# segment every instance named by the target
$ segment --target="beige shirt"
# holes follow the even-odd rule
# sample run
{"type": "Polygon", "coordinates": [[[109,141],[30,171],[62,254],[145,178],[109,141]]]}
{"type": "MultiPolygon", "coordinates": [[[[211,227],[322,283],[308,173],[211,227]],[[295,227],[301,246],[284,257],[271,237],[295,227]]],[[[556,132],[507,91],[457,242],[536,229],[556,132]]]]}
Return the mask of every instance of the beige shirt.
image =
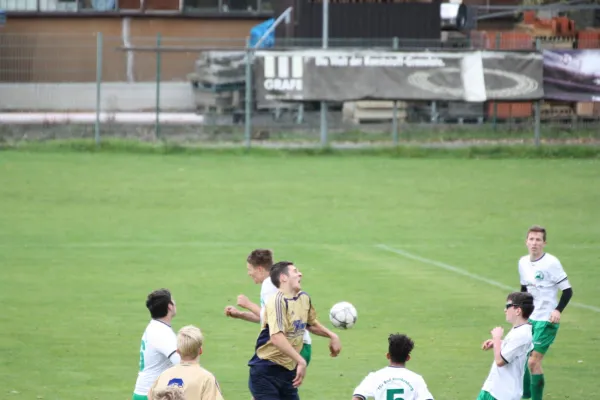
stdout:
{"type": "Polygon", "coordinates": [[[265,306],[264,314],[264,319],[262,323],[262,330],[257,340],[257,349],[253,358],[250,362],[250,365],[256,365],[263,364],[264,362],[277,364],[289,370],[293,370],[297,365],[293,359],[278,349],[271,341],[270,337],[279,332],[283,332],[289,342],[296,351],[300,352],[303,346],[303,339],[307,326],[314,325],[317,321],[315,309],[313,308],[310,297],[304,292],[300,292],[296,297],[290,298],[285,296],[283,292],[279,291],[269,298],[265,306]]]}
{"type": "Polygon", "coordinates": [[[152,394],[169,386],[175,385],[182,387],[185,395],[185,400],[224,400],[217,381],[214,375],[196,363],[182,362],[180,364],[172,367],[163,372],[154,383],[150,391],[152,394]]]}

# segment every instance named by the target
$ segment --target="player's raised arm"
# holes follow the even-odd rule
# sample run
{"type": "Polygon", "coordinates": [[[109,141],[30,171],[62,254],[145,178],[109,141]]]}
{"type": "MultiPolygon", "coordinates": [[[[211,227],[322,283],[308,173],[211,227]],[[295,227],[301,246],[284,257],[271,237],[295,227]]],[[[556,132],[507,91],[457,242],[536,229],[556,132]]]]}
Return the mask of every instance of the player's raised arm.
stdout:
{"type": "Polygon", "coordinates": [[[226,316],[237,319],[241,319],[249,322],[260,323],[260,316],[255,314],[250,311],[241,311],[237,309],[233,306],[230,305],[225,307],[225,311],[224,312],[226,316]]]}
{"type": "Polygon", "coordinates": [[[260,319],[261,307],[251,301],[250,301],[248,297],[242,294],[243,295],[238,295],[237,302],[238,306],[239,306],[251,312],[255,315],[260,319]]]}
{"type": "Polygon", "coordinates": [[[340,339],[335,333],[328,329],[319,322],[316,317],[316,312],[311,302],[310,304],[308,321],[307,324],[307,329],[312,333],[319,336],[326,337],[330,339],[330,356],[335,357],[340,353],[342,348],[340,339]]]}
{"type": "Polygon", "coordinates": [[[255,323],[261,323],[262,305],[266,304],[266,299],[278,290],[272,283],[269,276],[270,270],[273,263],[273,255],[271,251],[266,249],[256,249],[251,252],[246,260],[247,273],[256,284],[261,284],[261,304],[260,306],[250,301],[248,297],[242,294],[237,296],[237,305],[249,311],[238,310],[235,306],[229,305],[225,308],[224,312],[226,316],[255,323]]]}

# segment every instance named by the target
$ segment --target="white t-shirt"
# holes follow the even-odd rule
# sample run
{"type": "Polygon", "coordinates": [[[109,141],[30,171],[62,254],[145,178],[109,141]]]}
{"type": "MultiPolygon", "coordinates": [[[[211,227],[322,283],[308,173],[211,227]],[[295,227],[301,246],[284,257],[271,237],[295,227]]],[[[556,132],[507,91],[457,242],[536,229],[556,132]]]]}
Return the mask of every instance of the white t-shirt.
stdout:
{"type": "Polygon", "coordinates": [[[140,360],[139,371],[134,391],[135,394],[142,395],[146,395],[160,374],[172,366],[180,362],[180,355],[176,353],[177,347],[177,341],[176,334],[168,324],[157,320],[152,319],[147,326],[142,337],[140,352],[140,360]]]}
{"type": "MultiPolygon", "coordinates": [[[[267,277],[262,283],[261,287],[260,300],[261,311],[260,312],[260,322],[262,327],[264,319],[264,308],[267,301],[271,295],[275,294],[278,290],[276,286],[272,282],[271,278],[267,277]]],[[[307,329],[304,334],[303,341],[306,344],[311,344],[311,338],[310,334],[307,329]]]]}
{"type": "Polygon", "coordinates": [[[378,400],[434,400],[423,378],[419,375],[405,368],[389,366],[368,374],[353,392],[353,396],[364,399],[371,398],[378,400]]]}
{"type": "Polygon", "coordinates": [[[571,287],[567,279],[567,275],[558,259],[549,253],[546,253],[537,260],[531,261],[529,255],[521,257],[518,264],[521,285],[527,286],[527,290],[534,298],[534,304],[535,308],[529,319],[537,321],[547,321],[558,303],[557,298],[558,289],[564,290],[571,287]]]}
{"type": "Polygon", "coordinates": [[[523,380],[529,352],[533,349],[533,343],[532,326],[529,324],[524,324],[512,329],[505,337],[501,345],[501,355],[506,363],[503,367],[498,367],[495,361],[492,364],[491,370],[483,386],[483,390],[488,391],[496,400],[520,400],[523,392],[523,380]]]}

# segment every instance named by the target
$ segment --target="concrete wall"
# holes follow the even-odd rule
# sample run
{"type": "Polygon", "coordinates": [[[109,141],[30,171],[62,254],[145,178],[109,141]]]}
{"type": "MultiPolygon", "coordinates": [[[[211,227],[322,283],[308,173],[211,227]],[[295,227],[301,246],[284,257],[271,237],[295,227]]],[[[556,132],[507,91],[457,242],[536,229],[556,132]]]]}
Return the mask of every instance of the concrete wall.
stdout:
{"type": "MultiPolygon", "coordinates": [[[[59,84],[47,83],[14,84],[0,83],[0,111],[96,111],[96,92],[97,88],[95,83],[63,83],[59,84]]],[[[154,82],[132,83],[113,83],[101,84],[101,110],[106,112],[125,111],[151,111],[155,109],[156,101],[156,86],[154,82]]],[[[160,87],[160,106],[162,111],[195,111],[194,95],[190,83],[162,83],[160,87]]]]}

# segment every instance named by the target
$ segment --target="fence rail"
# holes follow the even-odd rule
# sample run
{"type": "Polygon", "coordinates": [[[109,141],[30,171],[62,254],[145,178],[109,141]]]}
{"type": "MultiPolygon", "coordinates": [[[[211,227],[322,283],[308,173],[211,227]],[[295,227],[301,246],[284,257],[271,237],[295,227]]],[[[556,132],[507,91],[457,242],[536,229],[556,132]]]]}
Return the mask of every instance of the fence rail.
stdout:
{"type": "MultiPolygon", "coordinates": [[[[325,145],[335,142],[390,145],[406,142],[481,141],[529,142],[537,144],[544,141],[600,141],[600,103],[586,103],[543,101],[466,103],[447,101],[330,102],[326,117],[326,136],[322,135],[319,103],[310,102],[263,105],[255,96],[252,67],[246,62],[233,69],[243,77],[236,84],[220,86],[205,85],[193,75],[206,52],[216,51],[244,53],[247,60],[251,54],[246,41],[237,39],[198,39],[167,37],[131,37],[126,42],[120,37],[99,34],[85,36],[52,34],[38,35],[0,33],[0,140],[9,142],[58,138],[88,138],[99,142],[105,138],[171,141],[181,143],[226,143],[249,146],[268,143],[295,145],[325,145]]],[[[329,48],[463,51],[470,49],[501,49],[507,51],[540,50],[546,48],[577,48],[577,40],[552,38],[538,39],[520,35],[475,35],[469,38],[444,41],[388,39],[330,39],[329,48]]],[[[278,41],[276,49],[307,49],[319,47],[318,39],[301,38],[278,41]]]]}

